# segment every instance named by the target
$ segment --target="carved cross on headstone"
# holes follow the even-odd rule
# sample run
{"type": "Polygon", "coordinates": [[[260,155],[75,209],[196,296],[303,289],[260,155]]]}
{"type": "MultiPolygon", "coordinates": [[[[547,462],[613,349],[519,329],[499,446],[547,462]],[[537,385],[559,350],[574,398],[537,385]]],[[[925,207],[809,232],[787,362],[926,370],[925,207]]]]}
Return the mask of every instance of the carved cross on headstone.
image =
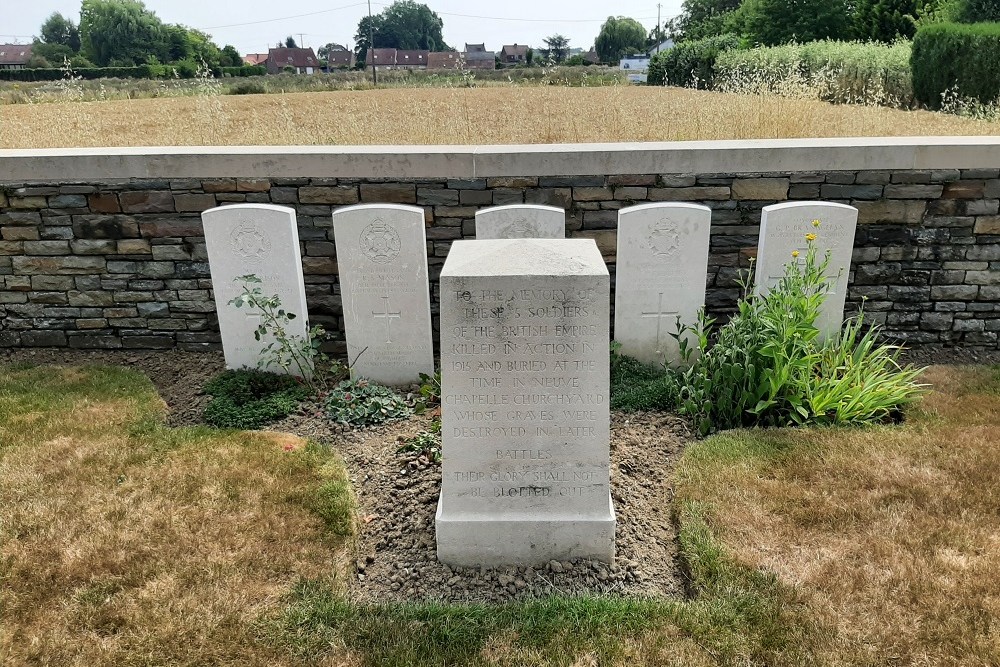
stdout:
{"type": "Polygon", "coordinates": [[[390,296],[383,296],[384,310],[380,313],[373,310],[373,317],[376,319],[384,319],[386,323],[386,343],[391,343],[391,321],[394,319],[398,319],[402,316],[400,311],[390,312],[389,301],[390,296]]]}
{"type": "Polygon", "coordinates": [[[664,293],[660,291],[658,298],[658,304],[657,311],[653,312],[641,312],[641,318],[656,318],[657,331],[656,334],[656,344],[658,348],[661,342],[662,324],[662,318],[665,316],[671,316],[675,317],[679,314],[675,311],[664,311],[663,306],[663,301],[664,293]]]}

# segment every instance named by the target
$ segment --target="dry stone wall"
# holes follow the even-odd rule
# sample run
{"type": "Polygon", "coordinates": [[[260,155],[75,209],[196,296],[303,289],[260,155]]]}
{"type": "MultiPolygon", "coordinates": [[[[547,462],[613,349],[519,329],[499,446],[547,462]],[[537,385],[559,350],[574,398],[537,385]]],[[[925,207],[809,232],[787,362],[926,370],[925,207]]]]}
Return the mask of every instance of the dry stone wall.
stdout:
{"type": "Polygon", "coordinates": [[[360,203],[397,203],[424,207],[434,319],[437,328],[438,276],[453,240],[474,237],[476,211],[483,207],[525,203],[555,206],[567,209],[567,238],[594,238],[614,275],[617,210],[638,203],[677,201],[703,204],[713,209],[707,300],[711,312],[725,316],[740,295],[739,275],[755,252],[762,207],[782,201],[819,200],[850,204],[860,211],[848,296],[848,312],[864,300],[869,318],[885,325],[888,336],[912,345],[945,344],[997,347],[1000,328],[1000,169],[948,169],[746,173],[636,174],[472,178],[374,179],[288,177],[276,178],[185,178],[61,181],[57,172],[47,181],[0,182],[0,346],[67,346],[76,348],[197,349],[217,348],[220,342],[200,213],[226,203],[274,203],[296,209],[310,319],[327,327],[342,344],[343,318],[331,219],[333,208],[360,203]]]}

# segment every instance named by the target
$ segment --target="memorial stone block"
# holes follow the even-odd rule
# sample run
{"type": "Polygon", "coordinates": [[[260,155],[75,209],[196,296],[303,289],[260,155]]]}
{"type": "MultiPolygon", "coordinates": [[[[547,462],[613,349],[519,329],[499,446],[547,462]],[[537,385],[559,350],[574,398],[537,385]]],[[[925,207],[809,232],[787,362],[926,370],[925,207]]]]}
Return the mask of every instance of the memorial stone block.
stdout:
{"type": "Polygon", "coordinates": [[[755,293],[762,294],[773,288],[784,276],[786,264],[790,262],[804,263],[808,246],[807,235],[816,234],[815,243],[820,261],[828,250],[832,253],[827,272],[829,289],[816,324],[823,338],[838,334],[843,325],[845,301],[849,278],[858,214],[857,208],[841,204],[818,202],[795,202],[764,207],[762,213],[758,254],[755,271],[755,293]],[[819,220],[818,228],[812,223],[819,220]]]}
{"type": "Polygon", "coordinates": [[[334,211],[333,221],[349,359],[356,375],[385,385],[401,385],[417,382],[421,373],[433,375],[434,368],[424,211],[416,207],[386,204],[352,206],[334,211]]]}
{"type": "MultiPolygon", "coordinates": [[[[683,325],[697,325],[698,314],[705,301],[711,222],[711,209],[699,205],[679,203],[675,204],[648,204],[620,210],[618,227],[615,312],[615,338],[624,353],[649,364],[669,363],[676,366],[681,362],[678,341],[674,336],[678,330],[678,318],[683,325]]],[[[692,346],[696,343],[694,334],[688,333],[684,336],[692,346]]]]}
{"type": "Polygon", "coordinates": [[[526,238],[565,239],[565,211],[559,208],[540,205],[511,205],[482,209],[476,213],[476,239],[481,240],[526,238]]]}
{"type": "MultiPolygon", "coordinates": [[[[274,372],[283,372],[281,368],[273,365],[260,365],[262,350],[274,340],[267,335],[258,341],[254,335],[262,321],[260,311],[245,306],[238,308],[229,302],[243,292],[243,286],[236,278],[247,275],[255,275],[261,282],[250,287],[259,287],[266,298],[276,295],[280,298],[282,309],[297,316],[284,327],[291,338],[305,341],[308,329],[308,318],[295,210],[286,207],[262,204],[241,204],[214,208],[204,211],[202,217],[215,301],[227,369],[260,368],[274,372]]],[[[298,368],[290,368],[290,372],[298,374],[298,368]]]]}
{"type": "Polygon", "coordinates": [[[609,465],[609,274],[595,242],[588,239],[455,241],[441,276],[441,296],[443,484],[436,519],[438,558],[445,563],[469,566],[528,565],[579,558],[613,561],[615,517],[610,494],[609,465]]]}

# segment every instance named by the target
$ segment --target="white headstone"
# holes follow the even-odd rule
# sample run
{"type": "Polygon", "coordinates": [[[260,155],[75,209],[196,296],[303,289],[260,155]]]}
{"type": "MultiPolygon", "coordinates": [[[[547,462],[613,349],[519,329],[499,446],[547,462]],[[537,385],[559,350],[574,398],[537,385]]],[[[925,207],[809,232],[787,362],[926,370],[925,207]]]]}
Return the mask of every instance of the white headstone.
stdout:
{"type": "Polygon", "coordinates": [[[531,238],[552,239],[565,239],[565,210],[558,208],[539,205],[510,205],[482,209],[476,213],[476,240],[531,238]]]}
{"type": "MultiPolygon", "coordinates": [[[[260,365],[262,349],[274,340],[267,335],[258,341],[254,336],[261,321],[260,312],[245,305],[240,308],[228,303],[243,292],[243,286],[236,278],[254,274],[262,283],[248,286],[260,288],[265,298],[278,295],[282,309],[297,316],[285,325],[286,334],[303,342],[307,337],[308,317],[295,210],[286,207],[263,204],[239,204],[209,209],[202,213],[207,252],[209,261],[215,300],[227,369],[260,368],[274,372],[284,372],[276,365],[260,365]]],[[[299,368],[293,367],[287,370],[299,376],[299,368]]]]}
{"type": "MultiPolygon", "coordinates": [[[[697,325],[699,311],[705,301],[711,222],[711,209],[700,205],[677,203],[673,204],[649,204],[622,209],[618,215],[615,314],[615,338],[623,353],[649,364],[680,364],[679,344],[676,338],[678,317],[683,325],[697,325]]],[[[689,333],[684,336],[692,346],[696,343],[694,335],[689,333]]]]}
{"type": "Polygon", "coordinates": [[[609,484],[609,274],[594,240],[521,240],[457,241],[452,246],[441,277],[441,298],[443,483],[436,519],[438,558],[445,563],[472,566],[541,564],[554,559],[586,558],[613,561],[615,520],[609,484]]]}
{"type": "Polygon", "coordinates": [[[421,373],[433,375],[434,369],[424,210],[416,207],[386,204],[382,205],[361,205],[338,209],[333,215],[334,230],[349,359],[353,364],[354,375],[388,385],[401,385],[417,382],[421,373]]]}
{"type": "Polygon", "coordinates": [[[816,234],[815,244],[818,252],[818,260],[822,261],[827,251],[831,251],[831,260],[827,271],[830,287],[816,325],[824,338],[838,334],[843,326],[845,302],[853,251],[858,215],[857,208],[841,204],[818,202],[797,202],[767,206],[762,211],[759,245],[755,271],[755,293],[765,293],[776,285],[784,275],[786,263],[795,262],[804,263],[808,246],[807,234],[816,234]],[[812,223],[819,220],[818,228],[812,223]]]}

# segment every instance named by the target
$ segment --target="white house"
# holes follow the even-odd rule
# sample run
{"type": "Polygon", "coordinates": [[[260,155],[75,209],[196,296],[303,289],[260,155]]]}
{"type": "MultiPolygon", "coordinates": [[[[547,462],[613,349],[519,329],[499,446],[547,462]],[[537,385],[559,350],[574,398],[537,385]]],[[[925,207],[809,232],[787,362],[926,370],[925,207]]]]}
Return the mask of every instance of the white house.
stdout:
{"type": "Polygon", "coordinates": [[[628,80],[633,83],[645,83],[650,62],[650,56],[646,55],[631,55],[620,60],[620,69],[627,72],[628,80]]]}

